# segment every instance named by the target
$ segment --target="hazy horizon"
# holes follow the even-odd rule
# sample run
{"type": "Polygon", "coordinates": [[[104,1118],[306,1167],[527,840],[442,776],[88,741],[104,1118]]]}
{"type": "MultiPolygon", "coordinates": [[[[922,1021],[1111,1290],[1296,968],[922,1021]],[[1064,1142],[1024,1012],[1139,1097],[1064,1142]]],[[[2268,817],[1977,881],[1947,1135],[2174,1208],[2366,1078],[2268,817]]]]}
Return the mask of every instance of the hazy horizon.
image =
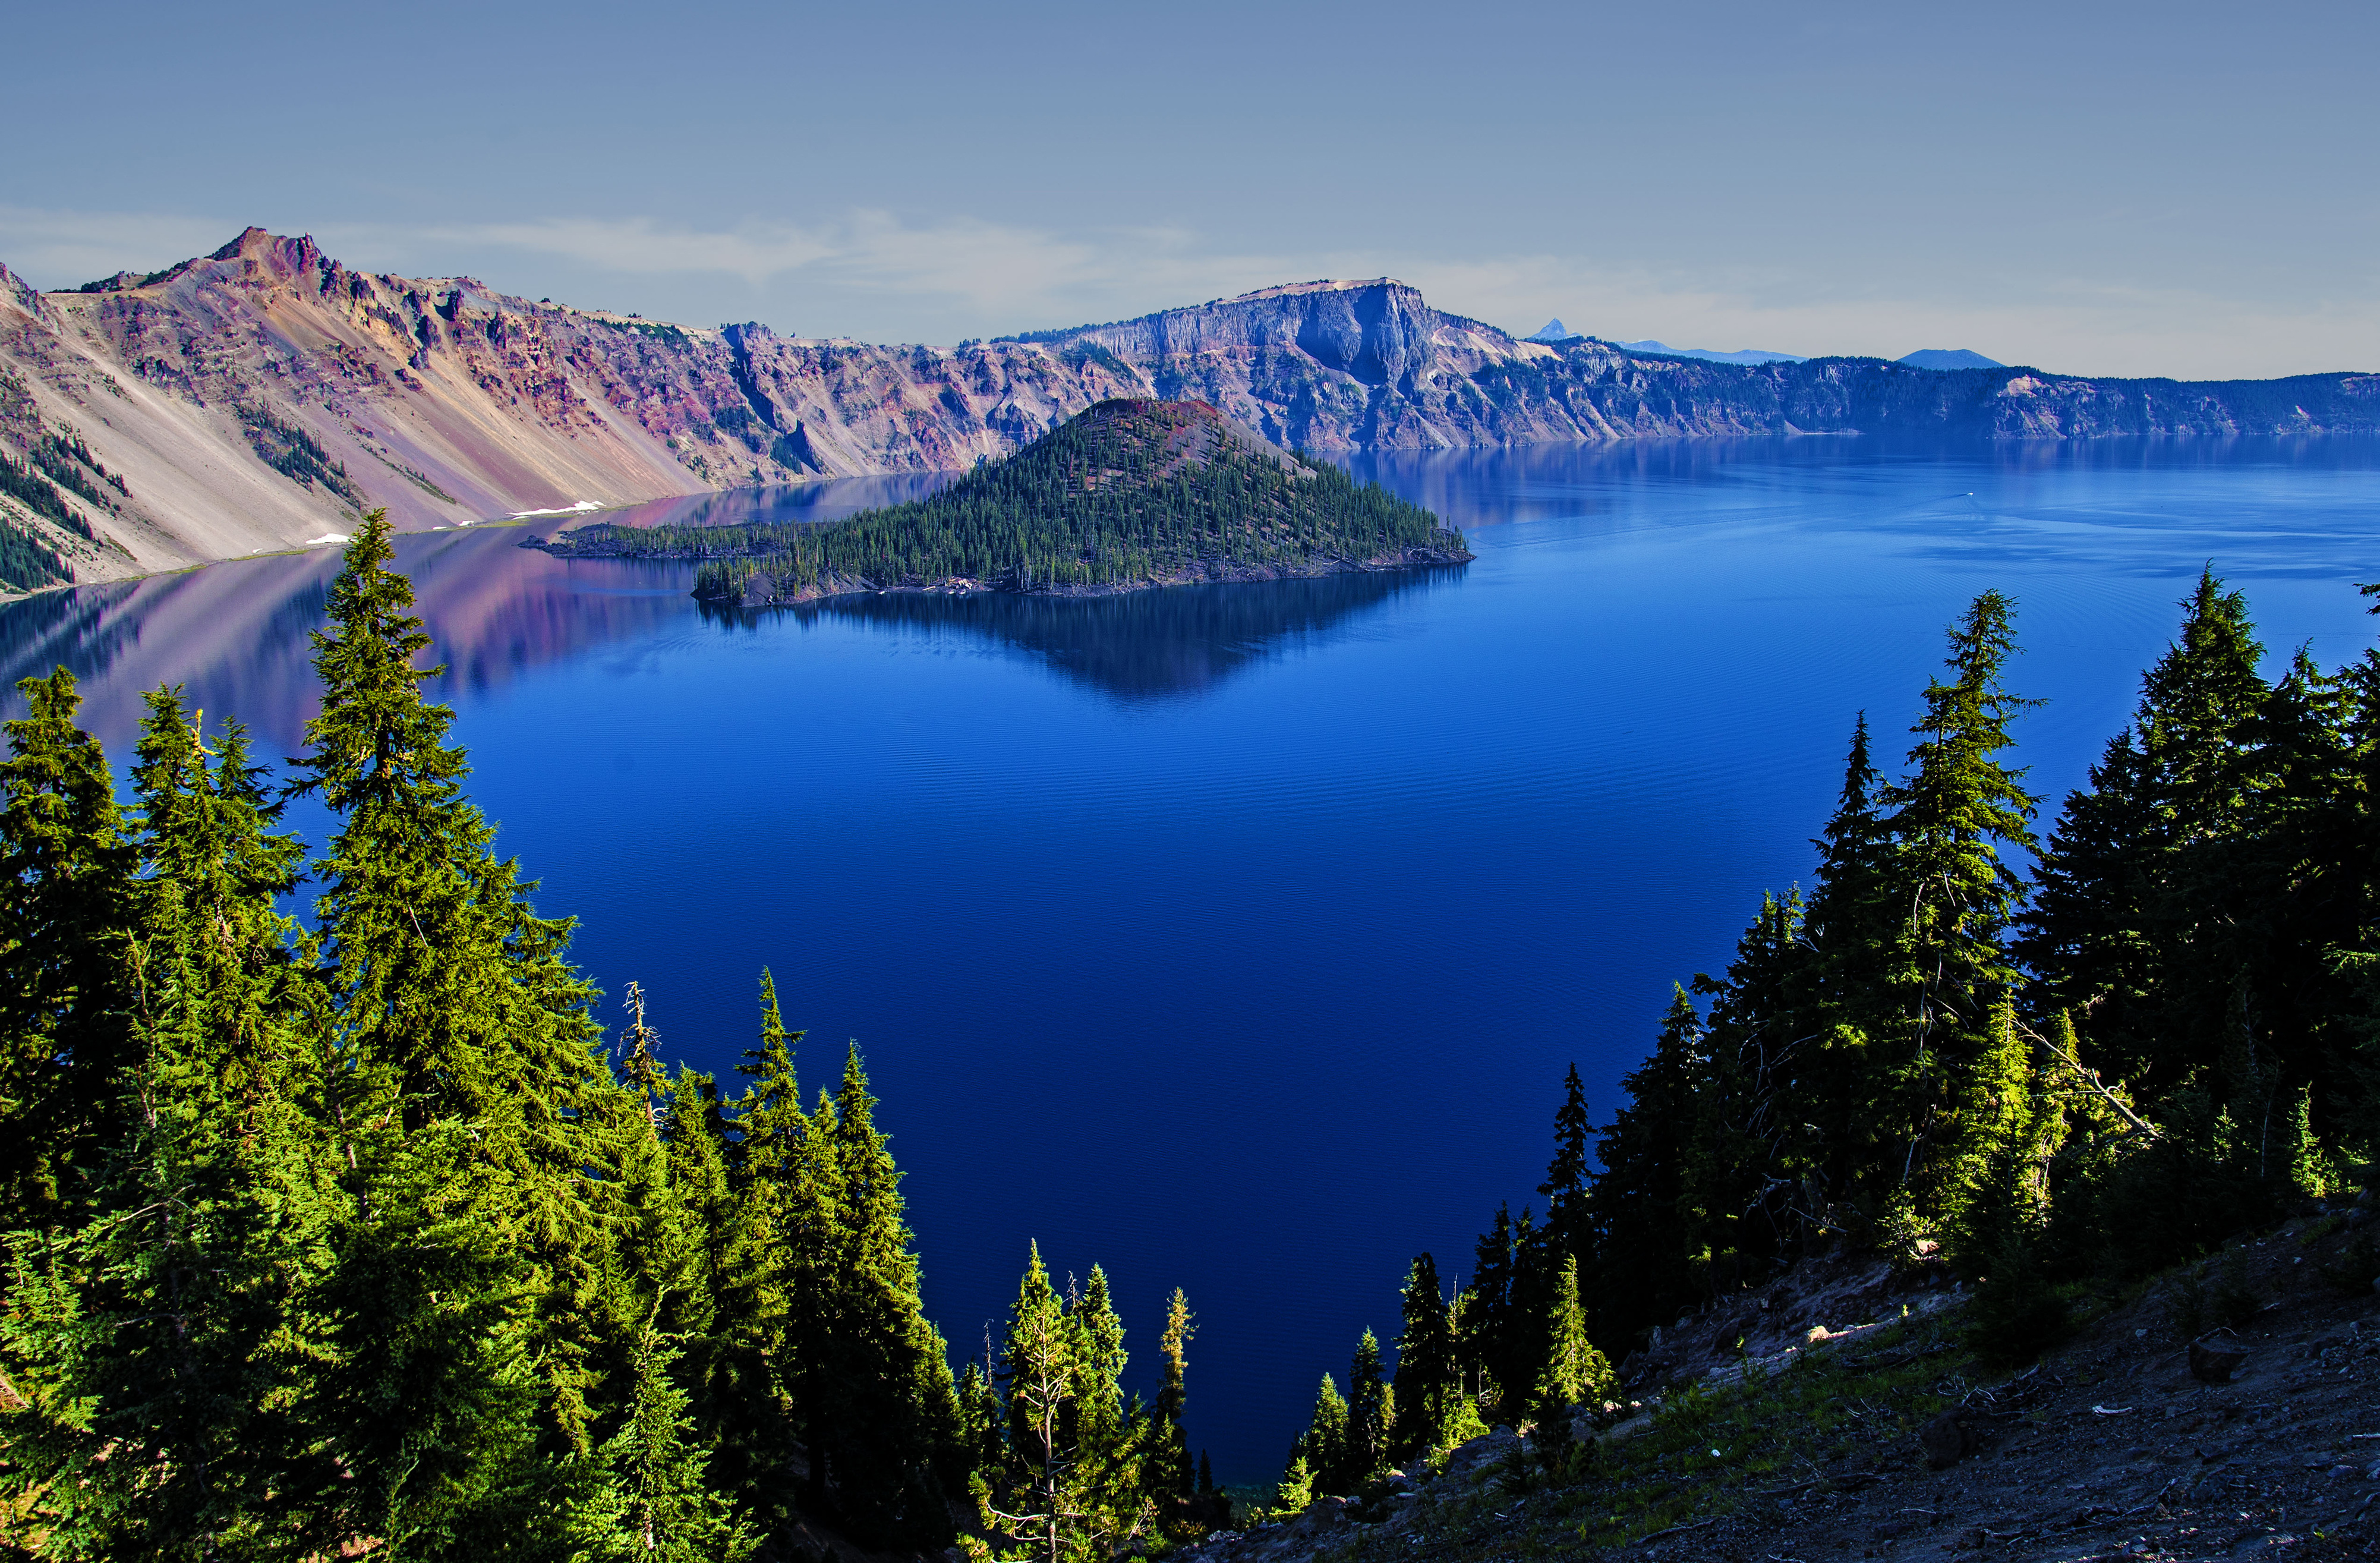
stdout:
{"type": "Polygon", "coordinates": [[[1397,6],[1205,7],[1195,23],[1077,4],[880,8],[417,6],[403,23],[271,2],[233,22],[142,1],[114,11],[103,43],[67,12],[28,15],[13,36],[45,68],[20,86],[22,155],[0,194],[0,260],[42,288],[161,267],[214,248],[248,224],[314,236],[328,253],[368,271],[473,275],[504,292],[704,325],[754,319],[785,333],[930,344],[1116,319],[1309,278],[1398,276],[1441,308],[1524,335],[1552,315],[1597,337],[1890,357],[1937,345],[2066,372],[2219,378],[2380,368],[2379,218],[2359,155],[2380,115],[2359,79],[2380,19],[2339,4],[2254,16],[2202,6],[2000,7],[1989,15],[1923,16],[1878,6],[1485,8],[1397,6]]]}

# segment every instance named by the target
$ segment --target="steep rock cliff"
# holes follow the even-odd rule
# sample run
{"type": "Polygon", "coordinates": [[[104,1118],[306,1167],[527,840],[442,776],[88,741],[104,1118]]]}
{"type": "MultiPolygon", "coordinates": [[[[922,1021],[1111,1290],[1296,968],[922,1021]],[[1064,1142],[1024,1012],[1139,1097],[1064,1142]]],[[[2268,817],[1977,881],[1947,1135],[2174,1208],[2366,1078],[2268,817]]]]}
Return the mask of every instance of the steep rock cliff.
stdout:
{"type": "Polygon", "coordinates": [[[468,277],[416,278],[350,271],[312,243],[250,228],[217,252],[144,277],[126,273],[71,293],[38,293],[0,267],[0,454],[21,462],[45,439],[64,477],[47,514],[0,494],[0,523],[63,555],[79,579],[95,579],[300,545],[346,532],[363,507],[384,503],[407,528],[454,525],[519,512],[604,506],[736,485],[862,474],[963,470],[1014,451],[1098,401],[1120,395],[1205,400],[1276,442],[1324,454],[1590,440],[1864,433],[2030,438],[2323,432],[2380,430],[2380,376],[2338,374],[2228,382],[2089,379],[2003,369],[1938,371],[1856,357],[1742,366],[1631,350],[1591,338],[1536,343],[1430,308],[1415,289],[1389,279],[1307,282],[1120,321],[943,348],[780,336],[762,325],[689,328],[504,296],[468,277]]]}

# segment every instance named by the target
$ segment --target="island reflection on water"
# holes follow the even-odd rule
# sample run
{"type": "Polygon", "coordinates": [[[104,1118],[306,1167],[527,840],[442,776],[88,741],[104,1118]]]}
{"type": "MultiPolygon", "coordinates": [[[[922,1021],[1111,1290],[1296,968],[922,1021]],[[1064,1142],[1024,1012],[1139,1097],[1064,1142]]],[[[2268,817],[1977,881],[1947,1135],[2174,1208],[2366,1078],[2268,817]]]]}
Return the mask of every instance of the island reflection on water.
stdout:
{"type": "MultiPolygon", "coordinates": [[[[1342,575],[1279,582],[1167,588],[1099,598],[1061,599],[989,593],[960,597],[896,594],[846,598],[795,609],[738,610],[697,603],[690,595],[691,563],[559,558],[522,545],[518,528],[400,535],[395,563],[411,579],[441,674],[426,686],[434,699],[491,693],[540,666],[664,638],[699,624],[728,633],[756,629],[775,616],[834,618],[929,637],[953,635],[1035,658],[1082,687],[1137,703],[1209,692],[1235,673],[1293,650],[1315,650],[1367,611],[1460,575],[1459,569],[1342,575]]],[[[294,753],[319,705],[310,632],[320,628],[340,555],[330,549],[34,596],[0,608],[0,709],[20,710],[16,681],[66,665],[83,685],[83,723],[120,757],[136,734],[145,690],[179,683],[190,706],[247,722],[267,752],[294,753]]]]}
{"type": "Polygon", "coordinates": [[[823,616],[932,635],[957,634],[1000,644],[1038,657],[1074,682],[1121,700],[1151,700],[1208,692],[1235,673],[1294,649],[1318,649],[1366,611],[1459,576],[1461,566],[1420,570],[1341,574],[1308,579],[1162,588],[1105,597],[1066,598],[979,592],[961,597],[899,593],[840,598],[800,608],[751,610],[699,605],[704,620],[737,628],[757,628],[771,615],[823,616]]]}

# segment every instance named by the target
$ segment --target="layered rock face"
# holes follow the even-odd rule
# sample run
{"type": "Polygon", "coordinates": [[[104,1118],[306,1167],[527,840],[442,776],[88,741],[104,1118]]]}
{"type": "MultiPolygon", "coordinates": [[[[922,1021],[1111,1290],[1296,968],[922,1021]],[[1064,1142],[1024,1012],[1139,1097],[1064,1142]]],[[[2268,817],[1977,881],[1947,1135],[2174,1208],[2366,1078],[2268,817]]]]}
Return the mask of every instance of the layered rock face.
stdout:
{"type": "Polygon", "coordinates": [[[1939,434],[1995,438],[2092,438],[2127,434],[2218,436],[2380,430],[2380,376],[2326,374],[2272,381],[2193,382],[2056,376],[1998,368],[1944,371],[1862,357],[1741,365],[1630,350],[1590,337],[1551,344],[1518,339],[1480,322],[1430,309],[1411,286],[1381,280],[1307,283],[1129,321],[1018,338],[1074,355],[1087,349],[1113,356],[1163,397],[1205,399],[1280,443],[1330,453],[1630,439],[1832,434],[1939,434]]]}
{"type": "Polygon", "coordinates": [[[1941,372],[1859,358],[1741,366],[1633,352],[1588,337],[1548,345],[1431,309],[1415,289],[1388,279],[1305,283],[1126,321],[945,348],[782,337],[759,325],[695,329],[504,296],[467,277],[418,279],[350,271],[312,244],[250,229],[215,253],[146,277],[127,273],[73,293],[39,294],[0,268],[0,453],[18,460],[46,438],[79,439],[104,473],[75,469],[99,500],[61,490],[69,527],[0,495],[0,521],[66,556],[79,579],[97,579],[304,544],[346,531],[365,506],[384,505],[407,528],[459,524],[518,512],[604,506],[753,483],[893,472],[959,471],[1012,452],[1098,401],[1119,395],[1205,400],[1277,443],[1324,454],[1590,440],[1825,433],[1943,433],[2023,438],[2308,432],[2380,429],[2380,377],[2339,374],[2236,382],[2094,380],[1996,369],[1941,372]]]}
{"type": "Polygon", "coordinates": [[[71,430],[124,488],[106,506],[66,501],[100,538],[92,543],[0,497],[0,520],[67,553],[79,579],[99,579],[299,545],[349,530],[364,507],[384,504],[405,528],[464,524],[520,512],[616,504],[759,482],[906,471],[959,470],[1016,448],[1098,399],[1148,394],[1131,371],[1038,345],[998,344],[954,350],[779,338],[764,327],[686,328],[503,296],[468,278],[417,279],[349,271],[312,244],[251,229],[216,253],[147,277],[122,275],[81,292],[39,294],[0,268],[0,451],[18,457],[50,432],[71,430]]]}

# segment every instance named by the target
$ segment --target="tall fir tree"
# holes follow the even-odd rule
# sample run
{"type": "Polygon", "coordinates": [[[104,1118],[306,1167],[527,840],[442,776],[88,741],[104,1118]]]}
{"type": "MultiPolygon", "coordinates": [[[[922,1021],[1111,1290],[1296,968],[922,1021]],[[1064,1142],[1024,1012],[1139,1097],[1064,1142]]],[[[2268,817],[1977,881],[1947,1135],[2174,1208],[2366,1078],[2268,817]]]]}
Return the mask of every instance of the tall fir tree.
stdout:
{"type": "Polygon", "coordinates": [[[671,1375],[680,1353],[660,1334],[656,1324],[650,1324],[638,1339],[632,1359],[632,1388],[625,1419],[601,1450],[613,1489],[598,1513],[608,1523],[601,1551],[626,1563],[735,1563],[752,1552],[756,1539],[735,1518],[729,1503],[706,1484],[708,1455],[701,1447],[686,1393],[671,1375]]]}
{"type": "MultiPolygon", "coordinates": [[[[809,1347],[831,1328],[830,1290],[839,1183],[829,1132],[804,1111],[794,1054],[803,1034],[786,1030],[770,972],[759,975],[759,1036],[737,1067],[747,1083],[725,1116],[728,1170],[735,1202],[728,1232],[714,1245],[721,1256],[719,1325],[699,1403],[719,1433],[720,1477],[753,1508],[776,1521],[791,1517],[790,1496],[777,1474],[789,1465],[808,1422],[830,1416],[824,1364],[809,1347]]],[[[827,1505],[827,1471],[812,1465],[806,1501],[821,1513],[827,1505]]]]}
{"type": "Polygon", "coordinates": [[[1196,1495],[1195,1475],[1185,1431],[1187,1346],[1196,1327],[1184,1293],[1178,1287],[1169,1298],[1166,1321],[1159,1344],[1163,1364],[1160,1384],[1150,1413],[1149,1444],[1144,1466],[1146,1489],[1161,1510],[1173,1511],[1178,1500],[1196,1495]]]}
{"type": "Polygon", "coordinates": [[[1379,1478],[1390,1466],[1393,1436],[1394,1402],[1385,1373],[1378,1342],[1371,1329],[1365,1330],[1360,1339],[1351,1365],[1342,1483],[1345,1490],[1355,1493],[1379,1478]]]}
{"type": "Polygon", "coordinates": [[[1547,1363],[1536,1389],[1541,1416],[1567,1416],[1569,1407],[1584,1404],[1596,1406],[1617,1391],[1617,1380],[1608,1361],[1588,1338],[1585,1312],[1581,1299],[1576,1259],[1566,1259],[1549,1304],[1547,1332],[1549,1343],[1547,1363]]]}
{"type": "Polygon", "coordinates": [[[208,971],[213,930],[180,922],[144,941],[132,1008],[140,1062],[123,1072],[125,1136],[90,1172],[85,1221],[77,1231],[19,1230],[14,1236],[9,1312],[0,1323],[12,1378],[25,1403],[10,1420],[7,1486],[40,1531],[43,1557],[108,1559],[257,1557],[334,1551],[347,1536],[336,1496],[351,1476],[331,1452],[320,1384],[334,1334],[321,1297],[346,1205],[327,1142],[293,1099],[220,1069],[208,971]]]}
{"type": "Polygon", "coordinates": [[[134,853],[127,842],[109,769],[98,744],[74,722],[80,700],[74,676],[61,665],[50,676],[19,681],[29,714],[6,724],[10,757],[0,764],[0,1193],[8,1227],[54,1226],[74,1218],[61,1204],[76,1197],[76,1170],[121,1131],[117,1074],[132,1055],[133,1040],[125,991],[126,938],[132,917],[134,853]]]}
{"type": "Polygon", "coordinates": [[[1293,1450],[1293,1465],[1302,1463],[1310,1474],[1316,1491],[1331,1496],[1344,1496],[1349,1491],[1345,1477],[1348,1469],[1349,1408],[1332,1375],[1327,1373],[1321,1377],[1307,1428],[1293,1450]]]}
{"type": "Polygon", "coordinates": [[[1948,676],[1928,685],[1905,779],[1883,790],[1896,846],[1890,879],[1901,935],[1888,978],[1897,1012],[1870,1096],[1888,1144],[1899,1152],[1898,1181],[1913,1197],[1922,1218],[1932,1220],[1947,1194],[1942,1170],[1947,1093],[1987,1043],[1992,1008],[2021,981],[2004,940],[2025,899],[2025,881],[2001,853],[2037,845],[2029,825],[2036,801],[2022,786],[2025,771],[2005,761],[2016,716],[2039,702],[2010,693],[2003,676],[2016,648],[2011,600],[1985,590],[1949,629],[1948,676]]]}
{"type": "Polygon", "coordinates": [[[1433,1255],[1426,1252],[1415,1258],[1401,1296],[1402,1331],[1397,1342],[1398,1415],[1393,1450],[1407,1460],[1426,1455],[1441,1446],[1455,1418],[1456,1403],[1463,1392],[1451,1311],[1433,1255]]]}
{"type": "Polygon", "coordinates": [[[601,1158],[602,1096],[613,1089],[589,1007],[593,989],[565,958],[571,920],[538,917],[516,863],[493,855],[493,828],[464,794],[465,752],[448,742],[455,713],[423,700],[420,685],[439,672],[414,665],[429,644],[406,578],[389,567],[394,553],[385,512],[372,512],[348,546],[327,603],[328,628],[313,635],[323,697],[292,791],[315,794],[340,822],[320,870],[323,974],[338,1009],[337,1065],[326,1088],[356,1095],[338,1110],[358,1121],[391,1115],[414,1142],[400,1148],[410,1185],[422,1155],[450,1154],[438,1203],[467,1195],[474,1220],[520,1235],[521,1253],[548,1303],[532,1309],[529,1350],[546,1383],[542,1414],[564,1447],[587,1454],[601,1392],[601,1361],[616,1353],[634,1318],[570,1302],[604,1292],[609,1235],[587,1199],[582,1169],[601,1158]]]}
{"type": "Polygon", "coordinates": [[[1648,1059],[1621,1082],[1629,1098],[1597,1141],[1603,1170],[1596,1184],[1599,1284],[1589,1315],[1607,1338],[1624,1337],[1670,1317],[1694,1296],[1695,1277],[1681,1231],[1684,1162],[1696,1112],[1696,1097],[1711,1070],[1702,1017],[1683,987],[1675,988],[1648,1059]]]}
{"type": "Polygon", "coordinates": [[[236,721],[224,724],[210,751],[200,715],[186,711],[177,687],[152,690],[131,774],[139,817],[136,933],[131,978],[137,984],[152,944],[177,951],[191,962],[188,1001],[197,1007],[194,1022],[209,1034],[208,1056],[235,1099],[247,1103],[303,1088],[297,1076],[305,1046],[300,1034],[315,1025],[324,1005],[307,940],[279,905],[303,878],[304,847],[293,833],[274,831],[283,806],[271,795],[262,767],[249,760],[246,731],[236,721]]]}
{"type": "Polygon", "coordinates": [[[1109,1370],[1121,1371],[1121,1332],[1087,1296],[1071,1308],[1054,1287],[1036,1245],[1031,1251],[1002,1346],[995,1377],[1003,1395],[1005,1432],[1000,1461],[977,1474],[972,1485],[983,1534],[961,1537],[962,1547],[975,1559],[1038,1559],[1044,1563],[1086,1563],[1103,1558],[1146,1532],[1154,1511],[1141,1490],[1136,1462],[1106,1458],[1098,1445],[1109,1403],[1122,1407],[1121,1390],[1109,1370]],[[1086,1390],[1091,1395],[1090,1437],[1084,1436],[1086,1390]]]}
{"type": "Polygon", "coordinates": [[[1593,1125],[1583,1086],[1574,1063],[1569,1067],[1564,1083],[1564,1097],[1555,1117],[1555,1150],[1546,1179],[1536,1191],[1548,1200],[1544,1232],[1550,1266],[1557,1271],[1565,1259],[1591,1260],[1593,1250],[1593,1218],[1589,1206],[1591,1187],[1589,1152],[1593,1125]]]}
{"type": "Polygon", "coordinates": [[[1813,1222],[1804,1188],[1818,1150],[1799,1110],[1799,1078],[1814,1042],[1802,991],[1809,963],[1801,938],[1802,903],[1791,894],[1781,899],[1767,894],[1723,978],[1697,975],[1694,990],[1712,999],[1705,1027],[1706,1072],[1694,1094],[1695,1110],[1682,1150],[1678,1210],[1687,1254],[1706,1294],[1742,1285],[1788,1252],[1813,1222]]]}
{"type": "Polygon", "coordinates": [[[2241,595],[2226,589],[2210,570],[2201,576],[2176,641],[2144,675],[2133,726],[2112,741],[2085,790],[2070,796],[2043,857],[2039,903],[2028,913],[2019,951],[2043,982],[2042,1002],[2086,1017],[2085,1044],[2105,1067],[2155,1097],[2223,1052],[2230,988],[2243,971],[2261,987],[2271,920],[2265,904],[2280,898],[2248,827],[2275,780],[2266,716],[2274,693],[2258,672],[2263,653],[2241,595]]]}
{"type": "Polygon", "coordinates": [[[1899,936],[1889,877],[1894,842],[1879,802],[1882,784],[1873,762],[1869,730],[1863,711],[1855,722],[1836,808],[1814,845],[1819,857],[1795,936],[1804,951],[1791,991],[1794,1047],[1775,1118],[1787,1141],[1784,1173],[1800,1184],[1793,1215],[1803,1237],[1830,1233],[1863,1206],[1872,1215],[1881,1200],[1871,1174],[1878,1160],[1878,1125],[1871,1108],[1878,1069],[1876,1049],[1891,1033],[1888,971],[1899,936]]]}
{"type": "MultiPolygon", "coordinates": [[[[959,1441],[959,1409],[943,1341],[922,1313],[919,1269],[900,1190],[901,1174],[874,1118],[876,1105],[856,1047],[849,1048],[832,1112],[814,1114],[809,1128],[828,1140],[837,1193],[832,1204],[837,1228],[825,1279],[831,1292],[825,1330],[808,1346],[821,1389],[809,1402],[808,1448],[815,1483],[823,1469],[835,1485],[834,1509],[857,1533],[892,1544],[930,1545],[947,1542],[949,1530],[941,1476],[959,1441]]],[[[1115,1371],[1122,1371],[1121,1325],[1114,1325],[1115,1371]]],[[[1099,1305],[1106,1318],[1104,1276],[1094,1270],[1099,1305]]],[[[1084,1360],[1096,1370],[1105,1370],[1105,1360],[1094,1353],[1084,1360]]]]}

